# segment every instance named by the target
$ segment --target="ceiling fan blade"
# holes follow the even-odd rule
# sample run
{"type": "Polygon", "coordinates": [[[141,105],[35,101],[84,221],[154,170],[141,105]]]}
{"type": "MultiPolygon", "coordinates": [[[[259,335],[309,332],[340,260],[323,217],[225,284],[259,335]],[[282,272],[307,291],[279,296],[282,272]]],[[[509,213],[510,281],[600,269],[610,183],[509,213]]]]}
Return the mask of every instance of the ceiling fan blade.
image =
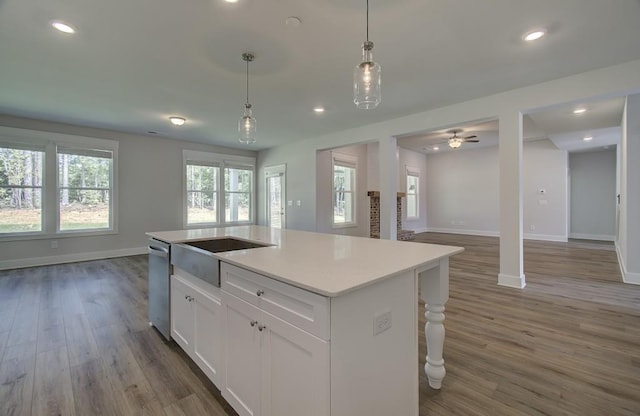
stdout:
{"type": "Polygon", "coordinates": [[[471,136],[461,137],[464,139],[470,139],[475,138],[478,136],[476,135],[469,135],[471,136]]]}
{"type": "Polygon", "coordinates": [[[472,140],[474,139],[463,139],[464,142],[471,143],[478,143],[479,141],[478,139],[472,140]]]}

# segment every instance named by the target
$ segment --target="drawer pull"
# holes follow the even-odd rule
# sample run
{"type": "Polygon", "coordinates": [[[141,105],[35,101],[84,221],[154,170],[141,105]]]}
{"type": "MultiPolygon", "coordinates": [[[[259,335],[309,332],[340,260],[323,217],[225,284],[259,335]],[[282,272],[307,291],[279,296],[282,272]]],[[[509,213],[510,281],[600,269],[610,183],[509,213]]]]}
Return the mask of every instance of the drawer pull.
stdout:
{"type": "Polygon", "coordinates": [[[266,326],[264,325],[258,325],[258,329],[261,333],[265,328],[266,330],[266,326]]]}
{"type": "Polygon", "coordinates": [[[257,324],[258,324],[258,322],[254,320],[253,319],[250,323],[250,326],[253,327],[257,324]]]}
{"type": "Polygon", "coordinates": [[[256,294],[259,297],[263,295],[265,293],[263,289],[262,291],[261,289],[257,291],[256,294]]]}

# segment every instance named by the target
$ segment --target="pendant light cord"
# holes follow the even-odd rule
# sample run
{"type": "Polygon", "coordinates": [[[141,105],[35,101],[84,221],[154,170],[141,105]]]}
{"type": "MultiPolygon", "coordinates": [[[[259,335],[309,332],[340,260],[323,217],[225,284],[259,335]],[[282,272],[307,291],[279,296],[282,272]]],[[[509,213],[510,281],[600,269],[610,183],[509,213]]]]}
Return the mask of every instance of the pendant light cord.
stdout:
{"type": "Polygon", "coordinates": [[[367,43],[369,40],[369,0],[367,0],[366,3],[366,37],[367,43]]]}
{"type": "Polygon", "coordinates": [[[249,61],[247,58],[246,63],[246,104],[249,104],[249,78],[248,74],[249,68],[249,61]]]}

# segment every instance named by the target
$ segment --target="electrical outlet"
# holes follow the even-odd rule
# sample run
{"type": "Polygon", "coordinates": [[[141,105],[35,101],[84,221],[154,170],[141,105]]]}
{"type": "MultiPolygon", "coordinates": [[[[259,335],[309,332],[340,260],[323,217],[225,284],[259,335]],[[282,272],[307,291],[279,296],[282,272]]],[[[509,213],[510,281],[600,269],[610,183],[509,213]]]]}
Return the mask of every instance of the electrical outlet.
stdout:
{"type": "Polygon", "coordinates": [[[299,207],[301,206],[301,200],[297,200],[296,202],[296,206],[299,207]]]}
{"type": "Polygon", "coordinates": [[[288,200],[287,202],[287,206],[291,207],[292,205],[293,207],[293,202],[292,200],[288,200]]]}
{"type": "Polygon", "coordinates": [[[530,231],[535,231],[535,225],[531,224],[533,225],[530,225],[530,231]]]}
{"type": "Polygon", "coordinates": [[[58,247],[58,241],[56,240],[52,240],[51,243],[51,248],[53,249],[57,249],[58,247]]]}
{"type": "Polygon", "coordinates": [[[375,315],[373,321],[374,326],[373,329],[373,336],[377,335],[391,328],[392,324],[392,315],[390,310],[385,311],[375,315]]]}

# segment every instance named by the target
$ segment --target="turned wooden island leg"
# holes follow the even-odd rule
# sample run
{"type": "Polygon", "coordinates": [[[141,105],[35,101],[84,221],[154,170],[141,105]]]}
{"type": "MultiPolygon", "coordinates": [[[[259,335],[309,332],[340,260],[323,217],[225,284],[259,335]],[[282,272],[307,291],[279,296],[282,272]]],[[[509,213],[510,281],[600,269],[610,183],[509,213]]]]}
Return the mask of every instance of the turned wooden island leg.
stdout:
{"type": "Polygon", "coordinates": [[[425,328],[425,332],[427,351],[425,370],[430,386],[435,389],[440,389],[446,373],[444,365],[443,353],[445,336],[445,329],[444,324],[445,316],[444,312],[446,303],[449,296],[449,273],[448,258],[440,260],[437,265],[420,273],[421,298],[425,301],[425,315],[426,321],[425,328]]]}
{"type": "Polygon", "coordinates": [[[445,318],[444,311],[444,305],[439,305],[425,304],[426,310],[425,315],[427,322],[425,325],[425,333],[427,348],[427,352],[425,368],[425,372],[428,377],[430,387],[436,389],[440,389],[446,373],[444,365],[443,352],[445,333],[445,329],[443,323],[445,318]]]}

